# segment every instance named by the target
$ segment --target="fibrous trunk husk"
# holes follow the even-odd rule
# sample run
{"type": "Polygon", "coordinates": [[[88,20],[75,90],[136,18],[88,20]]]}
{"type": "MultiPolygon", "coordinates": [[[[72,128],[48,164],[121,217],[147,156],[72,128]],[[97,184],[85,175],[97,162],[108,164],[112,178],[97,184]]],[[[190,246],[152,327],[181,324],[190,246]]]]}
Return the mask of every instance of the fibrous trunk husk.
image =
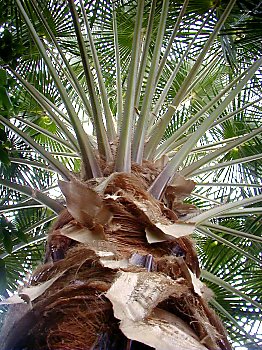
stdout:
{"type": "Polygon", "coordinates": [[[199,280],[200,271],[194,244],[190,236],[194,229],[194,225],[185,220],[185,216],[197,210],[194,206],[182,203],[183,199],[188,196],[194,187],[194,183],[179,176],[169,185],[161,202],[155,199],[146,190],[157,174],[157,169],[147,164],[147,174],[142,167],[133,166],[133,174],[116,173],[104,178],[83,183],[76,179],[69,182],[61,182],[60,187],[66,198],[67,207],[57,220],[49,234],[45,262],[33,273],[29,286],[21,290],[15,301],[28,308],[8,326],[7,321],[3,331],[1,349],[68,350],[107,349],[156,349],[160,350],[193,349],[226,350],[230,348],[224,329],[219,319],[208,305],[207,295],[211,295],[206,286],[199,280]],[[20,329],[20,335],[14,337],[15,329],[20,329]]]}

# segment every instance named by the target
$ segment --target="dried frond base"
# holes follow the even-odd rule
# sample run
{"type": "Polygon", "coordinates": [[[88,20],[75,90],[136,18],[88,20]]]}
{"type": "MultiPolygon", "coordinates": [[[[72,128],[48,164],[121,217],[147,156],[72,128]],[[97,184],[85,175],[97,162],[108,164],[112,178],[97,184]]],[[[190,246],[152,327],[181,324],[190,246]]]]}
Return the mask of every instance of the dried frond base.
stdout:
{"type": "Polygon", "coordinates": [[[96,345],[99,338],[108,333],[115,331],[117,322],[113,316],[111,303],[102,294],[107,291],[115,277],[116,272],[107,268],[102,266],[96,254],[86,246],[82,245],[78,245],[67,252],[65,258],[52,264],[46,264],[38,268],[32,277],[32,284],[43,282],[56,274],[63,272],[63,276],[53,283],[53,285],[34,301],[33,308],[36,314],[42,315],[41,319],[31,330],[31,339],[35,338],[32,348],[37,349],[64,349],[77,350],[91,349],[96,345]],[[42,335],[36,338],[35,334],[42,335]]]}

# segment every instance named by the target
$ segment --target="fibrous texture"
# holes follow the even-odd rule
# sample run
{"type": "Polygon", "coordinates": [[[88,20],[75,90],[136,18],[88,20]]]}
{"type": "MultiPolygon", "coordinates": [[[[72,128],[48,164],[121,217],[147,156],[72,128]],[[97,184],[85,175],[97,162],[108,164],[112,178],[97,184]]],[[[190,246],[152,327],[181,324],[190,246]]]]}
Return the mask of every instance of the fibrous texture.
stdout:
{"type": "MultiPolygon", "coordinates": [[[[49,235],[45,263],[33,273],[29,286],[20,292],[21,302],[25,301],[30,304],[31,328],[21,333],[28,349],[74,350],[89,349],[174,349],[230,349],[224,330],[219,319],[208,305],[209,290],[199,279],[200,271],[195,248],[190,236],[194,229],[194,224],[190,222],[190,216],[198,211],[194,206],[183,203],[183,199],[188,196],[194,187],[194,182],[177,175],[172,183],[168,186],[161,201],[153,198],[147,190],[159,171],[152,166],[146,172],[135,166],[132,174],[114,173],[104,178],[85,182],[73,179],[69,182],[61,182],[60,187],[66,199],[66,208],[54,225],[49,235]]],[[[4,346],[15,345],[9,328],[4,346]]],[[[23,318],[18,318],[16,325],[22,327],[23,318]]]]}

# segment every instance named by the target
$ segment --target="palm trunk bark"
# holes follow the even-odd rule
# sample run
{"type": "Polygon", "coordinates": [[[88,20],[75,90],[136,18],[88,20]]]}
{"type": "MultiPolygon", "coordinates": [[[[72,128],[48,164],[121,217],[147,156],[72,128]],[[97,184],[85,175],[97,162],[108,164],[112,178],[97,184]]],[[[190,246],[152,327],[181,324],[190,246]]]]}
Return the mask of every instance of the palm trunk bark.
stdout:
{"type": "Polygon", "coordinates": [[[168,186],[161,201],[156,200],[147,191],[160,169],[145,161],[142,167],[133,164],[132,174],[112,173],[110,167],[104,167],[105,178],[91,180],[84,182],[75,179],[70,182],[61,182],[60,187],[66,198],[66,209],[58,218],[49,233],[45,261],[33,274],[30,283],[30,288],[43,288],[34,299],[29,292],[20,295],[31,305],[22,315],[18,316],[12,327],[6,327],[3,349],[35,349],[66,350],[105,349],[192,349],[221,349],[226,350],[231,348],[224,329],[219,319],[208,305],[208,296],[211,292],[199,280],[200,271],[196,251],[188,232],[193,231],[191,225],[182,221],[189,214],[197,210],[194,206],[183,203],[183,198],[192,191],[194,185],[192,181],[178,177],[173,185],[168,186]],[[15,328],[20,330],[20,335],[14,336],[15,328]]]}

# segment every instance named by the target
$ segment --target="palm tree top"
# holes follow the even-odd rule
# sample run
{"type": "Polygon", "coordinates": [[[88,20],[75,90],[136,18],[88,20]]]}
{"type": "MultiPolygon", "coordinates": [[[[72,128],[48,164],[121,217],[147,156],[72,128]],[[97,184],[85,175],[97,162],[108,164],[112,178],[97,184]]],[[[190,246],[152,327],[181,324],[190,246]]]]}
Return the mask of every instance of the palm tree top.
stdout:
{"type": "MultiPolygon", "coordinates": [[[[259,340],[243,327],[245,322],[255,330],[261,305],[261,284],[256,276],[260,276],[261,252],[261,206],[261,31],[258,23],[261,16],[261,4],[242,0],[220,2],[178,1],[55,1],[15,0],[8,3],[1,13],[0,50],[0,122],[1,198],[0,271],[2,278],[1,292],[3,296],[16,289],[18,272],[22,280],[42,258],[43,244],[53,219],[67,207],[71,216],[65,218],[64,225],[68,225],[73,216],[81,225],[87,225],[88,218],[79,214],[88,203],[101,197],[92,197],[94,189],[106,196],[121,196],[121,185],[118,193],[111,192],[118,175],[124,179],[139,179],[142,192],[141,198],[147,203],[148,195],[156,203],[161,203],[178,216],[180,223],[170,217],[157,225],[152,216],[144,220],[153,230],[146,228],[147,240],[166,239],[175,225],[188,235],[193,232],[203,278],[214,291],[216,296],[211,302],[230,330],[230,336],[234,342],[258,349],[259,340]],[[91,197],[81,198],[87,188],[91,197]]],[[[189,266],[193,273],[199,274],[199,266],[189,266]]],[[[143,207],[135,207],[142,216],[143,207]]],[[[103,236],[97,225],[99,237],[103,236]]]]}

